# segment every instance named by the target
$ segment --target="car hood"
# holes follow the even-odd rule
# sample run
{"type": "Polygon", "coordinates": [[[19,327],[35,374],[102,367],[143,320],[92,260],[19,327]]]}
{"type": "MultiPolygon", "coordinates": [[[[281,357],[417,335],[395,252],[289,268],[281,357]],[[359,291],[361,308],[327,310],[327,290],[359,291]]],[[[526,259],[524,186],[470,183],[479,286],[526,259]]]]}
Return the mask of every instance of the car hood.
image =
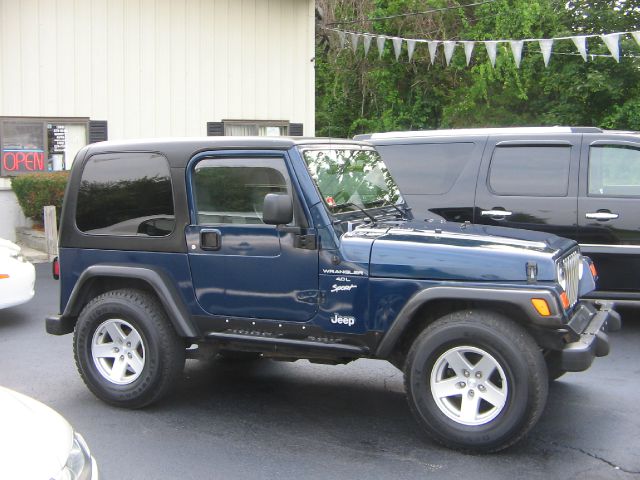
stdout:
{"type": "Polygon", "coordinates": [[[38,478],[47,479],[57,477],[65,465],[73,442],[73,430],[69,423],[59,414],[45,405],[31,398],[0,386],[0,478],[38,478]]]}
{"type": "Polygon", "coordinates": [[[536,263],[539,281],[555,281],[555,259],[577,245],[574,241],[545,233],[490,226],[448,223],[413,222],[393,226],[382,225],[358,228],[342,237],[342,243],[346,252],[357,249],[361,258],[365,244],[369,249],[369,273],[371,277],[404,278],[461,281],[494,281],[519,282],[527,280],[527,263],[536,263]]]}
{"type": "Polygon", "coordinates": [[[18,254],[22,251],[20,247],[14,243],[5,239],[0,238],[0,256],[13,256],[18,254]]]}

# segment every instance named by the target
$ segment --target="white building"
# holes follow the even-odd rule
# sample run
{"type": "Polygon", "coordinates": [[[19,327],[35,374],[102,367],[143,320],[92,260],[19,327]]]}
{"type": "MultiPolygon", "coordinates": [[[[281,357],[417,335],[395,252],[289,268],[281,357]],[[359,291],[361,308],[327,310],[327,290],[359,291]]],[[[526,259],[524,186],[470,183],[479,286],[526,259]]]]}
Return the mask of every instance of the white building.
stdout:
{"type": "Polygon", "coordinates": [[[48,171],[69,168],[77,150],[89,142],[110,139],[169,136],[238,135],[314,135],[314,0],[0,0],[0,233],[0,237],[13,239],[15,226],[25,222],[10,187],[10,177],[29,171],[48,171]]]}

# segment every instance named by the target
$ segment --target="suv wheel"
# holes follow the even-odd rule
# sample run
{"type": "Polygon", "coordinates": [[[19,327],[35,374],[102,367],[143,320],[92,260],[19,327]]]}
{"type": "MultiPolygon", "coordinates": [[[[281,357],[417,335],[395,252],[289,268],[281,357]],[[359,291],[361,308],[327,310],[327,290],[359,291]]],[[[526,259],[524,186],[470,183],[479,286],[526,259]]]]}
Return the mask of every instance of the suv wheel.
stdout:
{"type": "Polygon", "coordinates": [[[501,315],[482,311],[467,311],[449,314],[427,327],[415,340],[409,352],[405,366],[405,384],[410,409],[420,424],[434,439],[447,446],[469,451],[485,452],[498,451],[508,447],[526,434],[539,418],[546,402],[548,385],[546,366],[539,348],[523,328],[501,315]]]}
{"type": "Polygon", "coordinates": [[[132,408],[139,408],[150,404],[161,398],[175,382],[181,373],[185,360],[185,349],[182,341],[176,334],[163,309],[152,295],[138,290],[122,289],[101,294],[86,305],[79,316],[74,335],[74,355],[79,372],[89,389],[102,400],[116,406],[132,408]]]}

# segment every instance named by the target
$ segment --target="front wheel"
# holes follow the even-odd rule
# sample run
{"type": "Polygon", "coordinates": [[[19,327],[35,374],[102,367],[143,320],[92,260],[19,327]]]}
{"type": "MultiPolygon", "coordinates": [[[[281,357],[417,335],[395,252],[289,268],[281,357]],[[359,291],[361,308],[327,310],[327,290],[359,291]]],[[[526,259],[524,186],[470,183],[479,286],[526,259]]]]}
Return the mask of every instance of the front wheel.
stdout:
{"type": "Polygon", "coordinates": [[[468,451],[491,452],[502,450],[521,439],[539,419],[547,399],[547,373],[544,360],[537,345],[524,329],[504,316],[484,311],[468,311],[449,314],[427,327],[415,340],[408,354],[405,366],[405,385],[410,409],[420,424],[430,436],[446,446],[468,451]]]}
{"type": "Polygon", "coordinates": [[[74,335],[74,351],[77,367],[86,385],[99,398],[106,402],[119,407],[138,408],[148,405],[158,400],[174,385],[184,366],[185,358],[185,343],[177,336],[162,307],[152,295],[138,290],[122,289],[101,294],[88,303],[79,316],[74,335]]]}

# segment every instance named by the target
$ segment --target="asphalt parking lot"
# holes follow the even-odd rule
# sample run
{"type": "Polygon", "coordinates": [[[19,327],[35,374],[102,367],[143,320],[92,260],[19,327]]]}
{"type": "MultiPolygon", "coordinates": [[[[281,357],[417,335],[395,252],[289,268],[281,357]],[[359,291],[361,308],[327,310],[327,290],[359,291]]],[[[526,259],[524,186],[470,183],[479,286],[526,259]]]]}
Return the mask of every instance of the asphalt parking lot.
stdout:
{"type": "Polygon", "coordinates": [[[37,265],[37,297],[28,304],[0,311],[0,384],[32,396],[59,411],[85,436],[106,479],[243,479],[266,478],[291,479],[419,479],[428,478],[458,479],[544,478],[617,479],[640,478],[640,359],[640,311],[624,311],[622,331],[612,334],[612,354],[596,361],[588,372],[568,374],[552,385],[545,414],[526,440],[507,451],[496,455],[472,456],[441,448],[423,436],[412,419],[404,398],[402,376],[393,366],[381,361],[360,360],[345,366],[313,365],[307,362],[282,363],[265,360],[246,363],[188,361],[184,377],[171,396],[154,407],[136,411],[116,409],[97,400],[83,384],[74,366],[71,336],[56,337],[45,334],[43,317],[57,311],[59,284],[50,278],[48,263],[37,265]]]}

